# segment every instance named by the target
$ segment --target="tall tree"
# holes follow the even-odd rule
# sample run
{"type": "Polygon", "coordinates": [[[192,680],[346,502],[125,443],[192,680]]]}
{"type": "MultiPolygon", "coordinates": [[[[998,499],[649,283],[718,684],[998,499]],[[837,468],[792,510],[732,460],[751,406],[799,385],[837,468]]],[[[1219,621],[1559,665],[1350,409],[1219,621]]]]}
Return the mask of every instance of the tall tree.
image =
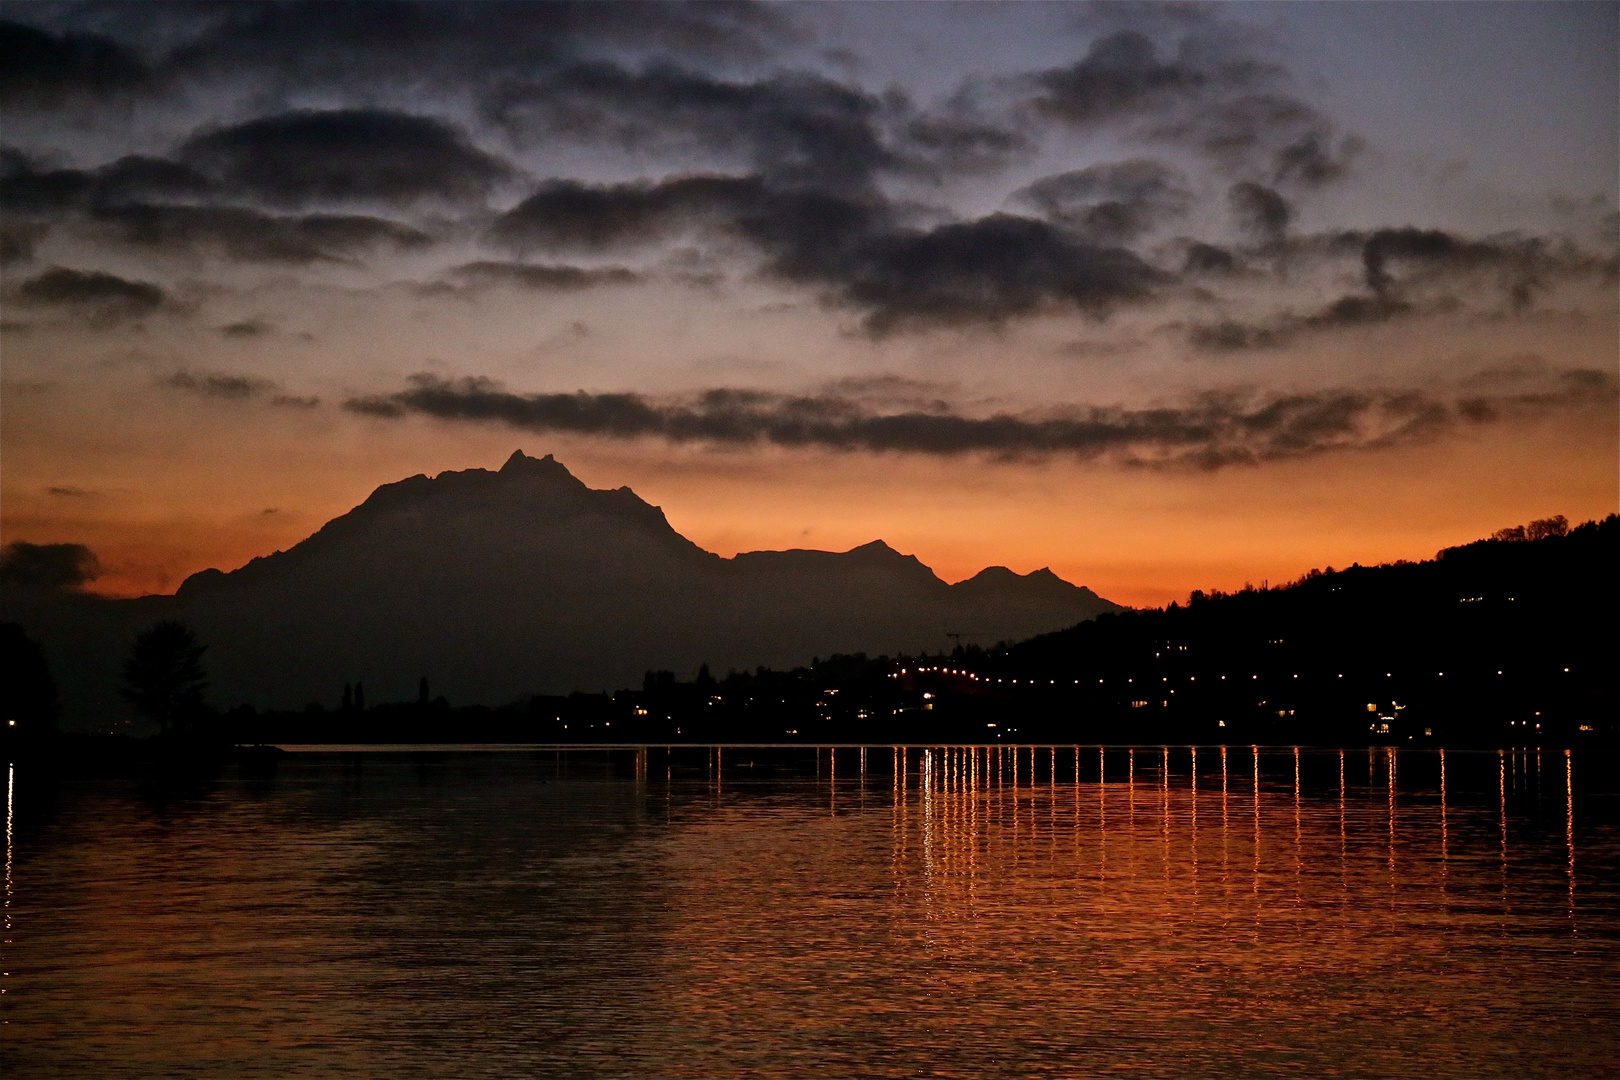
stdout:
{"type": "Polygon", "coordinates": [[[54,731],[57,723],[57,688],[50,675],[40,644],[28,637],[20,624],[0,622],[0,725],[7,727],[7,737],[29,738],[54,731]]]}
{"type": "Polygon", "coordinates": [[[208,684],[201,665],[201,657],[206,650],[189,627],[177,621],[167,620],[157,624],[137,636],[131,655],[124,665],[124,697],[145,717],[158,723],[164,733],[172,726],[182,727],[191,725],[203,710],[203,693],[208,684]]]}

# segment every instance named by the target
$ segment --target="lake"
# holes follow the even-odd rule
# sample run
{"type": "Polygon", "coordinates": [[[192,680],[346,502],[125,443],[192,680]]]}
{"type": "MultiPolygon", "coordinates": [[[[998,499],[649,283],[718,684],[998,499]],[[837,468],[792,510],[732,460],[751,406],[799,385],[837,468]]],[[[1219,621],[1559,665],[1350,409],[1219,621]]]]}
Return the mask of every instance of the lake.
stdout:
{"type": "Polygon", "coordinates": [[[7,1076],[441,1076],[445,1075],[914,1076],[1137,1074],[1152,1076],[1597,1076],[1620,1070],[1620,824],[1613,757],[1551,750],[1463,752],[1217,747],[880,747],[300,749],[245,775],[233,765],[210,781],[51,778],[23,763],[9,768],[0,1052],[7,1076]]]}

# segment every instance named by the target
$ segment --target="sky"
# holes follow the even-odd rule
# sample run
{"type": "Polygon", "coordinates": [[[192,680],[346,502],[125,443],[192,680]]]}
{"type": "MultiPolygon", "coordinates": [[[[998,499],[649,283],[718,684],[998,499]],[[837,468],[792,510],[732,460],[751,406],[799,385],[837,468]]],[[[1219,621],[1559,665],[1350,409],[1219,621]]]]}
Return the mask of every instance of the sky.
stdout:
{"type": "Polygon", "coordinates": [[[108,596],[173,591],[188,574],[287,548],[394,479],[551,452],[591,487],[630,486],[700,546],[719,552],[805,547],[841,550],[879,538],[957,581],[988,565],[1050,569],[1115,601],[1140,606],[1296,577],[1313,567],[1420,558],[1532,518],[1612,514],[1620,487],[1616,201],[1620,198],[1620,6],[1607,3],[912,4],[412,3],[8,3],[0,30],[0,539],[89,545],[108,596]]]}

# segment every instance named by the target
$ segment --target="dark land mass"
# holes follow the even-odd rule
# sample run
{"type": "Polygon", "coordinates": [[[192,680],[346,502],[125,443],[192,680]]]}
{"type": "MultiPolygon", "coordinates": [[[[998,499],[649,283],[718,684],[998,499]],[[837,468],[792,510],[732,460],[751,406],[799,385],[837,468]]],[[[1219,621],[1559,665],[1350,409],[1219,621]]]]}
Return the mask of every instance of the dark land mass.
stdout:
{"type": "Polygon", "coordinates": [[[121,664],[141,631],[165,619],[183,622],[206,644],[211,700],[275,711],[338,703],[343,686],[363,686],[371,701],[414,700],[422,677],[454,702],[496,705],[540,694],[601,691],[639,684],[646,670],[791,668],[832,653],[918,653],[948,646],[952,634],[987,645],[1060,629],[1120,607],[1043,569],[1024,576],[996,566],[954,586],[879,540],[842,553],[802,550],[743,553],[728,559],[704,550],[674,531],[661,511],[627,489],[591,490],[550,457],[536,459],[517,452],[496,472],[477,469],[414,477],[378,488],[365,502],[285,552],[255,559],[231,574],[209,569],[187,579],[175,595],[114,601],[62,586],[72,575],[52,572],[39,547],[10,552],[17,569],[0,593],[0,620],[15,622],[40,644],[62,691],[60,709],[66,729],[101,730],[131,715],[119,693],[121,664]]]}
{"type": "Polygon", "coordinates": [[[244,743],[399,743],[492,742],[593,744],[814,743],[1192,744],[1613,747],[1620,743],[1614,696],[1619,517],[1536,539],[1492,539],[1442,551],[1433,561],[1312,572],[1289,586],[1193,597],[1188,606],[1111,613],[1011,645],[883,655],[841,654],[783,671],[762,667],[715,678],[705,665],[690,682],[665,669],[645,672],[638,688],[598,694],[526,695],[502,706],[455,706],[420,681],[414,700],[368,706],[351,691],[336,710],[317,704],[295,712],[238,707],[208,721],[214,740],[244,743]]]}

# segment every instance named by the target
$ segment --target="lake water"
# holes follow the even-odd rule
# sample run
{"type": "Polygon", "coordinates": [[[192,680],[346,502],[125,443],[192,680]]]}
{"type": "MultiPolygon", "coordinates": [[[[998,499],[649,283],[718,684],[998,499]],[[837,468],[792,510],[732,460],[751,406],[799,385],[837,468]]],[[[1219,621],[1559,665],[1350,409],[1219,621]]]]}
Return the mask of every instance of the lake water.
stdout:
{"type": "Polygon", "coordinates": [[[1492,753],[1075,747],[727,749],[292,752],[269,777],[225,773],[207,785],[45,778],[14,765],[8,787],[0,1060],[8,1076],[473,1075],[908,1076],[1085,1075],[1601,1076],[1620,1072],[1620,828],[1610,758],[1557,751],[1492,753]]]}

